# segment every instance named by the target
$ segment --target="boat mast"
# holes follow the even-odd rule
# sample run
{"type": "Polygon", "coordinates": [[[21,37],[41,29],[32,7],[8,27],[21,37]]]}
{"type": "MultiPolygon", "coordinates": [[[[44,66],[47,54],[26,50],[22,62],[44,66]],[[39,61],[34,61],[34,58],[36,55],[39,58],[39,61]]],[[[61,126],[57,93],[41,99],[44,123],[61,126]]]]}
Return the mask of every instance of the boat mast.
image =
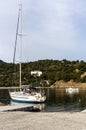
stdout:
{"type": "Polygon", "coordinates": [[[22,4],[20,4],[19,13],[20,11],[20,35],[19,33],[20,39],[20,65],[19,70],[20,68],[19,73],[20,77],[19,81],[20,91],[21,89],[22,84],[21,81],[21,69],[22,57],[22,4]]]}

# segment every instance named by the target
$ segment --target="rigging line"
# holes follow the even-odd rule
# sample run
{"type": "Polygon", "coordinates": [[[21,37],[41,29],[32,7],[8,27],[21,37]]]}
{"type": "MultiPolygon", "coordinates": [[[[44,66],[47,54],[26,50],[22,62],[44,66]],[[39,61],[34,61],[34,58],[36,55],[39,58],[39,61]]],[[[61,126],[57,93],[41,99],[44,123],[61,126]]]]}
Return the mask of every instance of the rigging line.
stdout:
{"type": "Polygon", "coordinates": [[[19,8],[18,19],[16,31],[16,36],[15,43],[14,50],[13,63],[15,63],[15,56],[16,52],[17,40],[18,37],[17,36],[18,36],[19,24],[20,13],[20,9],[19,8]]]}
{"type": "Polygon", "coordinates": [[[16,52],[17,40],[18,36],[17,38],[18,34],[19,26],[20,14],[20,10],[19,8],[18,18],[16,31],[16,35],[14,48],[13,63],[12,75],[11,79],[12,77],[12,87],[13,85],[13,76],[14,70],[15,58],[16,52]]]}

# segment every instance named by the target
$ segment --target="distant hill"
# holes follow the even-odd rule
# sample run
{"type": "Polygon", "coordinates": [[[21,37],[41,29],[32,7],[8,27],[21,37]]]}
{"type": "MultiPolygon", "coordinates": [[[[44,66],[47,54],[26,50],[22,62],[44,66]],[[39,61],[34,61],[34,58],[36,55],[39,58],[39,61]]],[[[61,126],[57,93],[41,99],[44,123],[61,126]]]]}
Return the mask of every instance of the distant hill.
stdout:
{"type": "MultiPolygon", "coordinates": [[[[84,61],[78,61],[80,60],[74,61],[70,61],[65,59],[61,60],[51,60],[45,59],[47,60],[40,60],[32,62],[22,63],[22,84],[25,85],[32,83],[37,84],[35,85],[40,85],[44,86],[49,85],[49,86],[57,82],[63,80],[61,81],[67,82],[71,80],[72,80],[77,83],[85,83],[86,81],[86,62],[84,61]],[[43,74],[39,77],[33,76],[31,75],[31,71],[41,71],[42,73],[43,74]]],[[[1,60],[0,61],[0,86],[12,86],[12,83],[14,86],[19,85],[19,64],[14,65],[14,67],[12,63],[6,63],[1,60]]]]}
{"type": "Polygon", "coordinates": [[[1,59],[0,62],[3,62],[1,59]]]}

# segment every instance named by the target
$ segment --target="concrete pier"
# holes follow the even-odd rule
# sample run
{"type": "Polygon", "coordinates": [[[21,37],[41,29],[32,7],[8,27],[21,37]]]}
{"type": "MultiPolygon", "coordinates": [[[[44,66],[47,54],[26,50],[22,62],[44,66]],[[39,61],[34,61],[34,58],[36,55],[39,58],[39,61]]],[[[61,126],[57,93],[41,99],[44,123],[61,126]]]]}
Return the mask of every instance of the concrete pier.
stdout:
{"type": "Polygon", "coordinates": [[[29,108],[33,107],[33,105],[24,104],[22,105],[10,105],[4,106],[0,106],[0,112],[11,111],[15,110],[14,111],[16,110],[23,109],[28,107],[29,108]]]}
{"type": "Polygon", "coordinates": [[[22,112],[17,111],[15,112],[0,112],[0,130],[86,130],[86,113],[76,112],[71,112],[73,113],[67,112],[34,112],[36,113],[32,112],[22,112]]]}
{"type": "Polygon", "coordinates": [[[0,108],[0,112],[13,111],[40,111],[44,109],[45,105],[43,104],[34,104],[30,103],[32,104],[19,103],[11,102],[11,104],[9,105],[5,105],[7,106],[1,105],[0,108]]]}

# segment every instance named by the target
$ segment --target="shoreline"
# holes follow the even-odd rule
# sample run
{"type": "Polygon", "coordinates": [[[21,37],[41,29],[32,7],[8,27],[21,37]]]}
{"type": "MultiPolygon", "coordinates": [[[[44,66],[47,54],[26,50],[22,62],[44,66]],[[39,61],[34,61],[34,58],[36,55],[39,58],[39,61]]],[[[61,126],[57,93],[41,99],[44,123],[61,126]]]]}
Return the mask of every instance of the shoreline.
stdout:
{"type": "Polygon", "coordinates": [[[61,81],[57,81],[52,85],[49,87],[54,88],[65,88],[69,87],[82,88],[86,88],[86,83],[74,82],[73,80],[66,82],[65,83],[62,79],[61,81]]]}

